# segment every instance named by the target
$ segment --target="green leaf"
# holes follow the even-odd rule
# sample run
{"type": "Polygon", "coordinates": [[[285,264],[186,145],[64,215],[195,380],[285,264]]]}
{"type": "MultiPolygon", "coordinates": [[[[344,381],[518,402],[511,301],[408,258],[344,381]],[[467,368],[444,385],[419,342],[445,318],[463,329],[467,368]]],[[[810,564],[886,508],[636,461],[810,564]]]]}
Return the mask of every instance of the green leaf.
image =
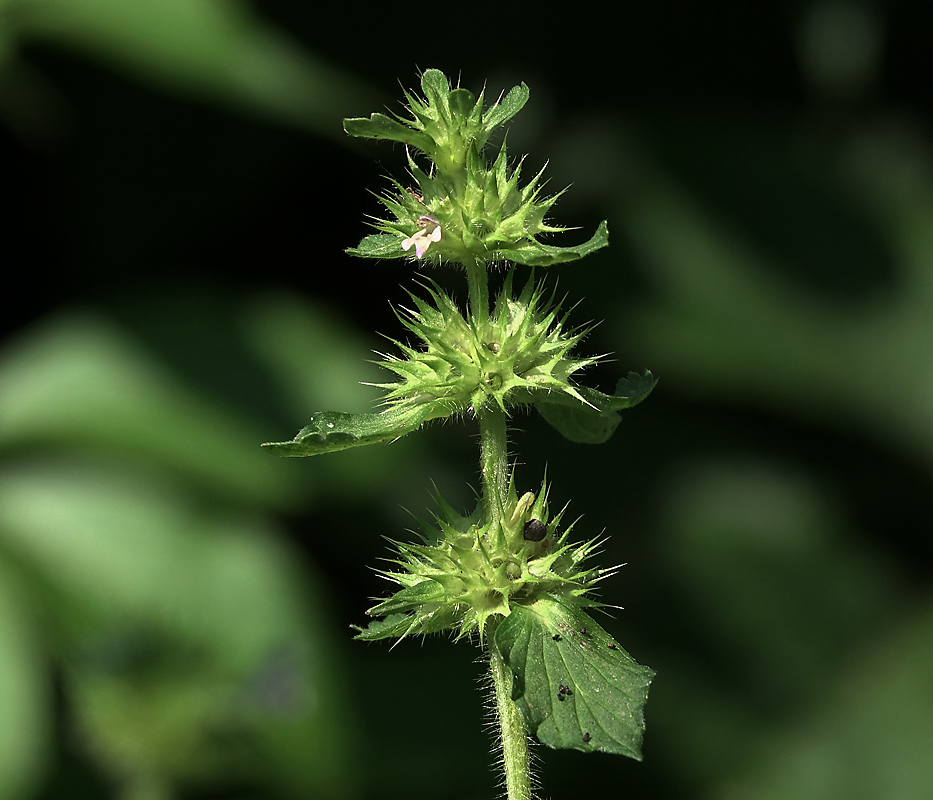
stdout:
{"type": "Polygon", "coordinates": [[[380,113],[373,113],[369,119],[363,118],[350,118],[344,120],[343,126],[346,133],[355,137],[392,140],[410,145],[430,155],[435,151],[435,145],[433,139],[426,134],[400,122],[380,113]]]}
{"type": "Polygon", "coordinates": [[[506,248],[495,251],[496,256],[521,264],[532,266],[550,266],[561,263],[577,260],[603,247],[608,246],[608,226],[605,220],[600,223],[596,232],[591,239],[584,243],[573,247],[558,247],[546,245],[534,240],[527,241],[515,248],[506,248]]]}
{"type": "Polygon", "coordinates": [[[421,85],[426,101],[447,117],[448,105],[448,99],[451,92],[449,82],[443,72],[437,69],[428,69],[422,74],[421,85]]]}
{"type": "Polygon", "coordinates": [[[373,616],[387,616],[419,609],[426,604],[442,602],[446,599],[447,592],[441,584],[431,580],[422,580],[412,586],[406,586],[389,598],[368,611],[373,616]]]}
{"type": "Polygon", "coordinates": [[[362,240],[357,248],[347,248],[345,252],[354,256],[368,258],[403,258],[409,255],[402,249],[402,237],[389,234],[376,234],[367,236],[362,240]]]}
{"type": "Polygon", "coordinates": [[[545,399],[534,401],[537,409],[544,419],[569,440],[581,443],[600,444],[609,439],[621,420],[617,412],[638,404],[648,396],[658,382],[651,372],[647,371],[643,376],[633,372],[618,382],[615,395],[610,396],[586,387],[576,387],[576,391],[586,404],[565,392],[550,392],[545,399]]]}
{"type": "Polygon", "coordinates": [[[529,87],[523,83],[519,86],[513,87],[501,102],[494,105],[483,115],[483,143],[493,130],[515,116],[523,107],[529,98],[529,87]]]}
{"type": "Polygon", "coordinates": [[[529,730],[544,744],[550,747],[621,754],[640,760],[644,725],[643,709],[654,671],[638,664],[591,617],[564,599],[549,597],[526,606],[517,605],[496,630],[494,640],[514,676],[512,698],[518,704],[529,730]]]}
{"type": "Polygon", "coordinates": [[[320,412],[313,415],[308,425],[299,432],[292,441],[265,443],[261,446],[287,457],[301,457],[333,452],[359,446],[393,441],[415,430],[428,420],[448,416],[453,412],[439,400],[413,406],[395,407],[382,413],[353,414],[338,412],[320,412]]]}
{"type": "Polygon", "coordinates": [[[381,620],[373,620],[365,629],[357,626],[350,626],[361,632],[353,638],[364,641],[376,641],[387,638],[402,638],[411,630],[412,618],[409,614],[398,613],[381,620]]]}
{"type": "Polygon", "coordinates": [[[573,442],[589,444],[600,444],[609,440],[622,419],[617,412],[598,412],[582,407],[571,408],[556,403],[542,402],[536,405],[539,412],[547,422],[566,438],[573,442]]]}
{"type": "MultiPolygon", "coordinates": [[[[365,629],[358,626],[351,626],[360,632],[354,638],[367,641],[375,641],[387,638],[403,638],[410,635],[423,635],[453,629],[462,621],[462,615],[457,613],[457,609],[448,602],[449,594],[443,583],[430,579],[422,579],[412,585],[407,585],[393,595],[367,611],[369,616],[386,618],[373,621],[365,629]]],[[[383,573],[387,577],[395,581],[399,575],[394,573],[383,573]]]]}

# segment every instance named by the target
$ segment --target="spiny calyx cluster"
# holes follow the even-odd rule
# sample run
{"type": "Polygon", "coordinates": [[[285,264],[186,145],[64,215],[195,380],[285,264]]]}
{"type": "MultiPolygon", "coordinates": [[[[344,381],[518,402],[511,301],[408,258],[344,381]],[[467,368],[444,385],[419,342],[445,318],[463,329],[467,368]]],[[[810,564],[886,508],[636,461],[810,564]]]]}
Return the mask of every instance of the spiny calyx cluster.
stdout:
{"type": "Polygon", "coordinates": [[[434,165],[425,172],[408,152],[408,166],[416,189],[393,180],[393,191],[380,199],[393,217],[376,221],[373,226],[384,233],[365,237],[360,246],[347,251],[355,255],[378,258],[401,258],[412,254],[415,258],[464,264],[476,261],[508,260],[520,264],[543,266],[577,259],[609,243],[605,221],[589,241],[576,247],[553,247],[540,242],[536,237],[565,230],[548,224],[543,219],[560,194],[541,199],[541,171],[526,186],[520,186],[521,162],[511,169],[504,140],[491,167],[483,151],[492,132],[513,117],[527,102],[529,91],[523,83],[484,111],[482,92],[478,98],[465,88],[451,88],[447,79],[439,70],[426,70],[421,79],[424,100],[406,92],[411,118],[374,114],[369,118],[346,119],[343,128],[352,136],[399,141],[425,154],[434,165]]]}
{"type": "Polygon", "coordinates": [[[469,410],[476,412],[490,402],[505,410],[510,406],[530,403],[556,392],[568,395],[583,405],[588,404],[569,380],[573,374],[598,361],[600,357],[572,357],[571,352],[589,330],[567,331],[559,306],[544,299],[541,289],[530,280],[518,298],[513,298],[510,273],[490,315],[478,320],[464,316],[451,298],[433,284],[427,287],[432,304],[411,295],[415,308],[400,315],[404,325],[422,341],[424,347],[417,349],[394,341],[407,358],[388,357],[382,364],[398,375],[400,381],[377,385],[387,390],[385,402],[395,407],[440,401],[453,413],[469,410]]]}
{"type": "Polygon", "coordinates": [[[487,620],[494,615],[508,616],[514,604],[530,604],[544,596],[574,598],[577,606],[600,604],[582,596],[614,571],[583,566],[598,545],[597,540],[574,544],[566,543],[573,524],[557,533],[563,510],[550,519],[545,482],[536,497],[529,492],[518,498],[512,481],[498,522],[484,523],[481,508],[463,517],[438,496],[439,509],[432,523],[420,522],[423,544],[393,542],[399,557],[392,561],[398,568],[381,572],[385,577],[403,588],[368,611],[370,615],[386,618],[374,622],[360,632],[358,639],[370,640],[455,630],[457,639],[477,631],[482,638],[487,620]]]}

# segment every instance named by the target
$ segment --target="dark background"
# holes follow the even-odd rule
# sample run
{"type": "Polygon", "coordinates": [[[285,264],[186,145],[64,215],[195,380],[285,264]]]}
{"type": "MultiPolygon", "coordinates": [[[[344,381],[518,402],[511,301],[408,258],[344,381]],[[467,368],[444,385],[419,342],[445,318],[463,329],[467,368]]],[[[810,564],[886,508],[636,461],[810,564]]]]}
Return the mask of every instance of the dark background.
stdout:
{"type": "MultiPolygon", "coordinates": [[[[372,569],[426,507],[432,481],[456,507],[469,507],[477,473],[472,424],[433,426],[396,444],[305,460],[273,461],[257,444],[292,437],[314,410],[369,411],[385,374],[366,362],[401,330],[392,310],[413,286],[411,263],[354,261],[342,251],[360,240],[389,174],[404,179],[402,148],[344,137],[340,118],[393,109],[429,66],[490,98],[524,80],[531,101],[509,127],[510,152],[527,154],[527,176],[548,163],[549,191],[572,186],[551,213],[580,242],[608,218],[611,248],[548,272],[580,323],[603,320],[583,347],[614,356],[585,379],[605,392],[626,371],[652,369],[661,383],[600,448],[566,443],[539,418],[516,416],[513,439],[520,488],[536,488],[546,464],[553,505],[568,503],[582,537],[607,532],[606,562],[626,564],[601,597],[626,609],[599,620],[637,659],[658,671],[648,703],[644,762],[537,749],[543,792],[556,799],[603,788],[644,798],[922,798],[933,792],[927,749],[933,739],[931,547],[933,436],[933,195],[929,10],[921,3],[620,3],[610,11],[506,5],[461,9],[307,4],[290,0],[215,5],[199,16],[183,3],[140,2],[134,12],[103,0],[66,14],[56,3],[0,2],[0,189],[6,196],[2,241],[4,353],[0,370],[0,619],[11,633],[0,644],[12,667],[0,677],[0,698],[19,698],[0,728],[0,778],[14,798],[486,797],[495,789],[477,650],[439,638],[393,648],[348,641],[383,584],[372,569]],[[153,522],[125,547],[126,523],[159,507],[185,518],[153,522]],[[211,571],[245,540],[241,570],[211,571]]],[[[466,287],[454,270],[432,269],[429,275],[462,299],[466,287]]]]}

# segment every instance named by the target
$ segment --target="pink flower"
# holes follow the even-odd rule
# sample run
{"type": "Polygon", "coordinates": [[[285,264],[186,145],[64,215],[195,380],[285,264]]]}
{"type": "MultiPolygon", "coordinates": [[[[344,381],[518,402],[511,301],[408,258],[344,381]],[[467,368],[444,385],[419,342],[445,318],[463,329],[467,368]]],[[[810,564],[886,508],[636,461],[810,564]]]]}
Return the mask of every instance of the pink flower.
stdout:
{"type": "Polygon", "coordinates": [[[429,216],[423,215],[418,220],[418,224],[421,228],[409,238],[403,240],[402,245],[403,250],[407,251],[413,246],[415,247],[417,259],[421,259],[424,254],[428,249],[432,242],[437,242],[441,240],[442,230],[437,220],[429,216]]]}

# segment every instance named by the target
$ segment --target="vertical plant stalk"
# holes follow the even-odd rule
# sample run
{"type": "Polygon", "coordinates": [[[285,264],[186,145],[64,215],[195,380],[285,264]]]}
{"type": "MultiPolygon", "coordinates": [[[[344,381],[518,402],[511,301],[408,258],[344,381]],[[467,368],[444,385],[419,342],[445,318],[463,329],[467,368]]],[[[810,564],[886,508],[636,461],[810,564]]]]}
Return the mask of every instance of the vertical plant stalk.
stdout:
{"type": "Polygon", "coordinates": [[[483,408],[477,410],[480,429],[482,490],[485,520],[486,523],[494,526],[499,524],[509,485],[508,472],[506,413],[496,405],[489,403],[483,408]]]}
{"type": "MultiPolygon", "coordinates": [[[[508,487],[507,424],[505,411],[489,401],[473,409],[478,419],[480,431],[482,496],[484,505],[485,523],[498,525],[508,487]]],[[[489,314],[489,295],[487,271],[485,262],[473,260],[464,264],[467,274],[469,290],[470,314],[474,324],[478,330],[487,321],[489,314]]]]}
{"type": "Polygon", "coordinates": [[[479,326],[486,322],[489,316],[489,295],[486,262],[474,259],[464,263],[468,281],[470,310],[475,324],[479,326]]]}
{"type": "Polygon", "coordinates": [[[512,675],[495,643],[494,636],[498,621],[491,621],[488,631],[487,647],[493,684],[503,752],[503,767],[508,800],[532,800],[530,758],[527,730],[519,708],[511,699],[512,675]]]}
{"type": "Polygon", "coordinates": [[[543,222],[557,196],[541,197],[540,173],[522,187],[519,183],[520,163],[511,170],[504,140],[492,165],[483,153],[492,131],[506,123],[525,105],[529,89],[522,83],[484,111],[483,99],[458,86],[453,89],[438,69],[422,73],[423,100],[406,92],[413,118],[380,114],[344,120],[344,129],[353,136],[402,142],[435,164],[425,172],[408,156],[417,191],[393,181],[396,190],[382,198],[390,217],[375,221],[377,231],[346,252],[366,258],[400,258],[461,264],[467,276],[469,305],[467,319],[452,298],[432,283],[430,302],[417,300],[404,325],[422,341],[420,349],[398,343],[406,358],[387,356],[385,366],[399,378],[385,385],[385,414],[317,413],[291,442],[268,443],[284,455],[312,455],[395,439],[419,428],[428,420],[472,413],[479,425],[482,517],[460,515],[443,500],[437,526],[425,525],[425,545],[396,544],[400,556],[384,575],[402,588],[367,612],[377,618],[355,637],[366,642],[459,628],[458,639],[478,632],[488,655],[502,745],[502,766],[509,800],[532,800],[528,727],[548,746],[620,753],[639,759],[643,725],[642,709],[653,672],[635,663],[582,609],[595,604],[582,596],[610,571],[583,566],[597,543],[567,543],[570,526],[558,535],[559,514],[549,521],[544,483],[536,501],[530,491],[518,499],[509,472],[507,407],[535,405],[545,419],[570,440],[594,444],[606,441],[618,423],[617,412],[641,401],[655,386],[651,373],[622,380],[613,396],[574,386],[570,375],[599,359],[569,355],[586,333],[566,330],[558,308],[547,303],[534,283],[514,298],[509,278],[495,304],[491,304],[487,264],[499,260],[535,268],[575,261],[609,244],[605,220],[588,242],[568,248],[545,244],[536,237],[565,230],[543,222]],[[512,646],[519,635],[559,658],[568,648],[552,630],[557,623],[573,629],[607,647],[573,648],[576,675],[566,677],[573,690],[512,646]],[[575,708],[598,693],[615,713],[610,727],[590,734],[575,708]],[[579,699],[550,708],[562,723],[542,737],[542,705],[529,702],[529,690],[565,700],[576,691],[579,699]],[[546,618],[520,608],[534,601],[547,611],[546,618]],[[520,678],[524,692],[513,702],[514,682],[520,678]],[[474,544],[464,548],[464,535],[474,544]]]}
{"type": "MultiPolygon", "coordinates": [[[[498,620],[490,620],[486,641],[503,753],[503,767],[508,800],[531,800],[531,774],[527,730],[519,708],[511,699],[513,676],[494,640],[498,620]]],[[[480,430],[481,471],[484,523],[495,527],[500,524],[509,485],[508,466],[507,417],[505,411],[492,401],[476,409],[480,430]]],[[[485,263],[480,261],[465,264],[469,286],[470,312],[477,330],[488,319],[489,309],[488,277],[485,263]]]]}

